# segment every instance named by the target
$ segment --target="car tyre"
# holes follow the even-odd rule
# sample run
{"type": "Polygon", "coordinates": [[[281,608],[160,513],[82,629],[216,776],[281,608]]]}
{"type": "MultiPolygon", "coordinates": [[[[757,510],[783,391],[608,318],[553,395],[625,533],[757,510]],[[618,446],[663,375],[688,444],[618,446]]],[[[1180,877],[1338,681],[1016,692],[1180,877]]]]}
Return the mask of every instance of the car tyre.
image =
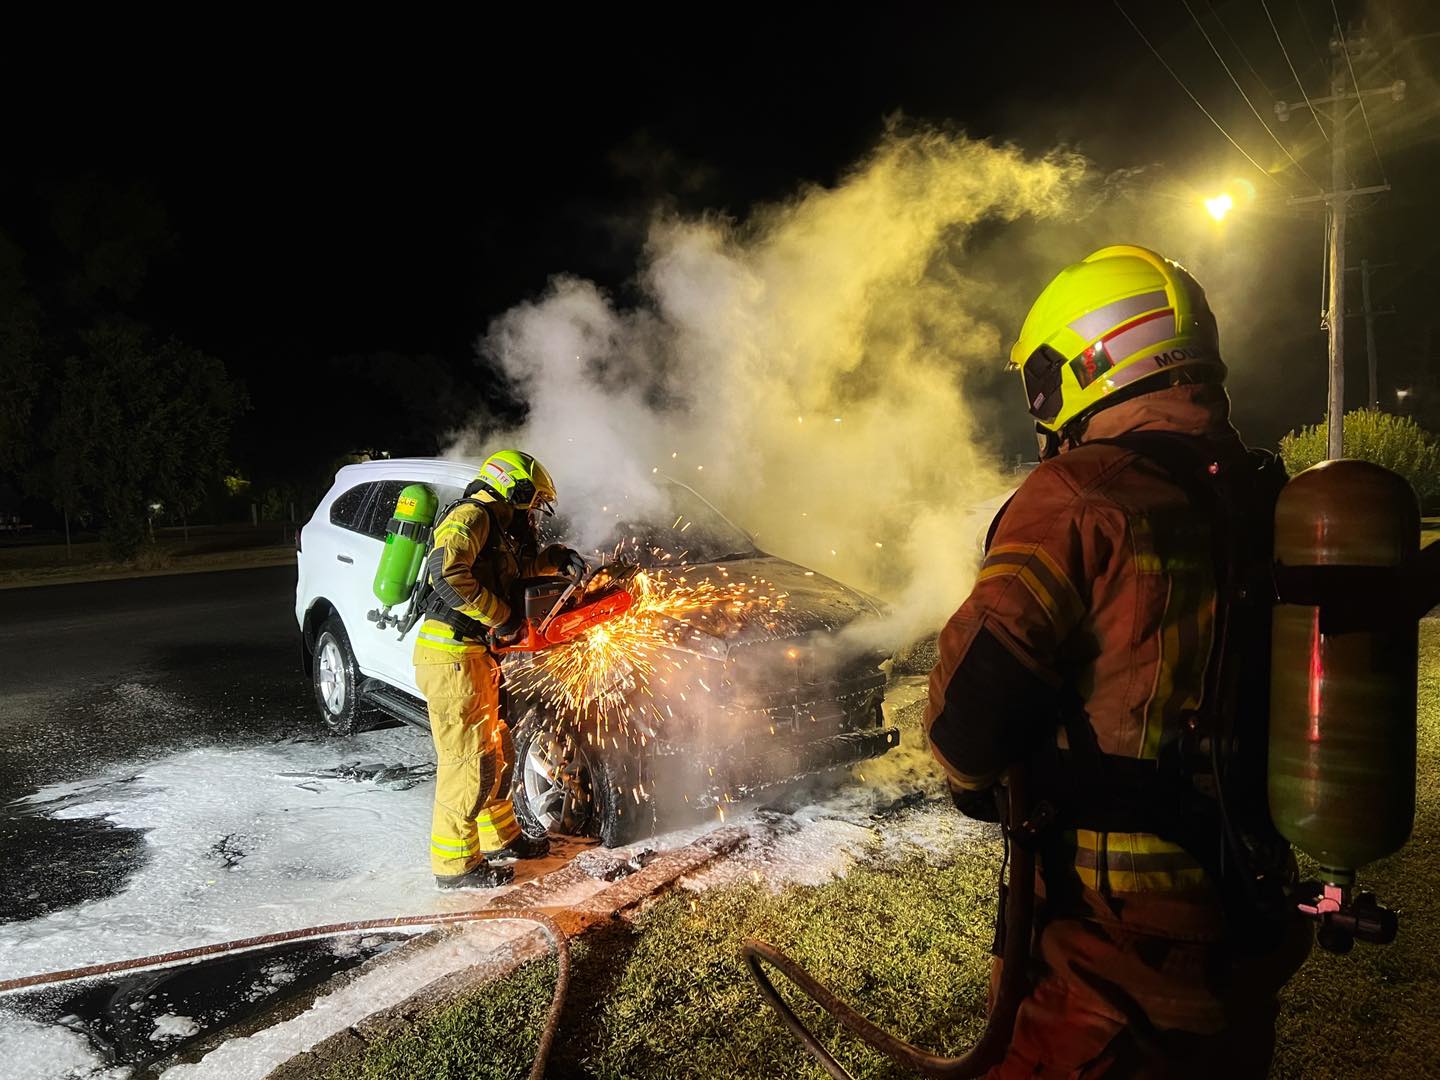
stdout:
{"type": "Polygon", "coordinates": [[[633,793],[639,786],[643,761],[629,746],[597,752],[582,743],[566,750],[554,739],[544,716],[534,709],[515,727],[513,735],[516,765],[512,787],[512,800],[518,822],[527,834],[538,838],[549,833],[598,837],[605,847],[622,846],[653,832],[655,822],[653,800],[646,796],[637,803],[633,793]]]}
{"type": "Polygon", "coordinates": [[[515,761],[511,796],[517,819],[526,835],[538,838],[550,834],[586,836],[596,835],[593,789],[593,763],[585,747],[566,749],[554,737],[546,716],[537,709],[531,709],[514,728],[512,733],[515,761]]]}
{"type": "Polygon", "coordinates": [[[609,747],[599,755],[594,770],[596,833],[604,847],[609,848],[626,845],[653,835],[656,830],[655,800],[653,790],[646,776],[645,760],[637,748],[623,742],[619,748],[609,747]],[[636,792],[642,789],[647,793],[637,797],[636,792]]]}
{"type": "Polygon", "coordinates": [[[332,615],[322,625],[316,639],[312,668],[312,684],[321,719],[327,731],[335,736],[345,736],[366,730],[374,720],[374,710],[361,705],[359,691],[362,680],[353,651],[343,624],[338,616],[332,615]]]}

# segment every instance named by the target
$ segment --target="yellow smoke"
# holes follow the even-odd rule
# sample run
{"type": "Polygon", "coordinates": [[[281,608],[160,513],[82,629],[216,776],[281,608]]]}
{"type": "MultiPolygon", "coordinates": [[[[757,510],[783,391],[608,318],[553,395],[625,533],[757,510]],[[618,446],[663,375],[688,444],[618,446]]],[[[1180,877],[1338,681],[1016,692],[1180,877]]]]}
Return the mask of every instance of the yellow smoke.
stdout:
{"type": "Polygon", "coordinates": [[[833,187],[809,186],[787,202],[758,209],[746,220],[665,217],[653,222],[638,279],[644,301],[622,308],[590,282],[558,277],[541,298],[508,311],[493,323],[481,346],[495,357],[530,406],[528,420],[519,432],[468,432],[453,452],[472,457],[508,442],[536,453],[556,477],[571,515],[597,514],[621,493],[641,507],[654,469],[689,482],[755,535],[760,547],[887,598],[900,617],[884,631],[891,643],[937,628],[965,595],[976,560],[974,507],[1006,485],[993,454],[996,429],[967,405],[967,383],[1002,366],[1014,329],[987,314],[1011,286],[965,266],[963,252],[977,224],[1060,215],[1085,170],[1079,158],[1057,153],[1034,159],[1016,149],[939,132],[891,130],[871,154],[833,187]]]}

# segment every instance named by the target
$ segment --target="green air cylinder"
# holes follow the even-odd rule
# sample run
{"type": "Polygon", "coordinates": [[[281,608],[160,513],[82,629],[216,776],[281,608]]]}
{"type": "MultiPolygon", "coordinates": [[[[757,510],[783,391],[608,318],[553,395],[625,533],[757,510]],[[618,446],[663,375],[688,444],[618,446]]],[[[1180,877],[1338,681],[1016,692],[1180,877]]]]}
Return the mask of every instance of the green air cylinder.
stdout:
{"type": "Polygon", "coordinates": [[[1327,882],[1348,885],[1359,867],[1398,850],[1410,835],[1415,809],[1418,623],[1399,609],[1404,575],[1411,570],[1419,550],[1419,512],[1414,492],[1405,480],[1387,469],[1357,459],[1319,463],[1290,480],[1278,498],[1275,523],[1276,582],[1279,595],[1273,615],[1268,791],[1271,815],[1281,834],[1317,861],[1327,882]],[[1351,612],[1350,622],[1326,625],[1326,607],[1351,612]]]}
{"type": "Polygon", "coordinates": [[[405,487],[398,497],[393,515],[388,525],[385,544],[373,582],[373,593],[386,607],[401,603],[410,597],[421,573],[426,546],[437,509],[437,499],[429,488],[421,484],[412,484],[405,487]]]}

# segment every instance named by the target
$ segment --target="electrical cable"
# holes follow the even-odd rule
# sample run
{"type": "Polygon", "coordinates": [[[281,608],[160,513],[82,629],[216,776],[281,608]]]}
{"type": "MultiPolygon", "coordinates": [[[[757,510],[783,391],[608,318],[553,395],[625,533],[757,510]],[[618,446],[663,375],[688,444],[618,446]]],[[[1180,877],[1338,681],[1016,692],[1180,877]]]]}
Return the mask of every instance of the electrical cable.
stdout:
{"type": "Polygon", "coordinates": [[[1228,29],[1224,21],[1209,0],[1205,0],[1207,9],[1212,17],[1235,49],[1237,53],[1265,91],[1267,95],[1272,98],[1278,97],[1271,89],[1250,60],[1240,44],[1228,29]]]}
{"type": "Polygon", "coordinates": [[[395,917],[330,924],[274,933],[128,960],[111,962],[0,981],[0,995],[40,986],[60,984],[124,972],[179,965],[203,958],[253,950],[287,942],[364,932],[411,927],[440,926],[479,921],[522,921],[539,925],[555,948],[558,966],[555,989],[529,1074],[529,1080],[542,1080],[567,994],[570,974],[570,953],[565,934],[546,912],[528,909],[506,910],[480,910],[395,917]]]}
{"type": "Polygon", "coordinates": [[[1314,41],[1300,0],[1294,0],[1294,4],[1301,23],[1303,34],[1323,72],[1326,66],[1324,58],[1314,41]]]}
{"type": "Polygon", "coordinates": [[[1271,173],[1250,156],[1204,106],[1173,69],[1121,5],[1119,0],[1112,0],[1115,6],[1160,63],[1202,113],[1245,159],[1268,179],[1285,191],[1284,185],[1271,173]]]}
{"type": "Polygon", "coordinates": [[[1327,143],[1331,140],[1320,120],[1319,114],[1311,103],[1307,93],[1284,44],[1274,20],[1269,11],[1267,0],[1261,0],[1261,5],[1271,26],[1272,31],[1290,70],[1293,78],[1306,104],[1309,114],[1327,143]]]}
{"type": "Polygon", "coordinates": [[[1379,167],[1383,183],[1388,184],[1388,177],[1376,145],[1364,101],[1364,95],[1355,73],[1347,40],[1340,22],[1335,0],[1331,0],[1331,7],[1336,19],[1336,29],[1341,48],[1344,53],[1351,80],[1351,86],[1355,93],[1371,146],[1379,167]]]}
{"type": "Polygon", "coordinates": [[[1270,137],[1301,174],[1322,193],[1325,189],[1309,174],[1269,126],[1256,108],[1191,7],[1188,0],[1181,0],[1183,5],[1233,84],[1252,113],[1270,137]]]}

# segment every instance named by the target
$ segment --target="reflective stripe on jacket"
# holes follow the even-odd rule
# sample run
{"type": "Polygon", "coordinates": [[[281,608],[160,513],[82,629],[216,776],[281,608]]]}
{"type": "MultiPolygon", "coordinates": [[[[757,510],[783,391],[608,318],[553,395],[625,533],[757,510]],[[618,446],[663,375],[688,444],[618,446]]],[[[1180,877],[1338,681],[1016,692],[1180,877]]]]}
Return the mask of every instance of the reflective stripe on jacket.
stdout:
{"type": "MultiPolygon", "coordinates": [[[[482,491],[473,497],[486,505],[462,502],[436,524],[432,549],[425,567],[434,591],[434,597],[452,610],[487,627],[504,626],[512,616],[509,598],[520,579],[556,574],[561,545],[552,545],[537,553],[518,542],[507,529],[515,510],[482,491]]],[[[421,623],[416,644],[444,653],[486,647],[479,638],[456,638],[456,631],[442,620],[430,618],[421,623]]]]}
{"type": "MultiPolygon", "coordinates": [[[[985,788],[1015,759],[999,760],[960,735],[1003,730],[969,703],[946,691],[967,664],[989,663],[988,672],[1011,666],[1018,676],[1079,704],[1103,753],[1154,760],[1199,709],[1213,635],[1216,594],[1210,524],[1161,465],[1126,448],[1082,443],[1037,467],[1004,511],[972,592],[939,635],[939,662],[931,675],[926,722],[937,757],[958,787],[985,788]]],[[[1147,833],[1105,833],[1079,829],[1064,837],[1081,884],[1102,893],[1185,891],[1206,885],[1201,866],[1179,846],[1147,833]]],[[[1228,399],[1220,386],[1184,385],[1153,392],[1105,409],[1090,421],[1085,439],[1110,439],[1129,432],[1162,431],[1206,437],[1218,462],[1240,462],[1245,450],[1228,419],[1228,399]]],[[[1067,745],[1063,731],[1049,726],[1032,734],[1067,745]]]]}

